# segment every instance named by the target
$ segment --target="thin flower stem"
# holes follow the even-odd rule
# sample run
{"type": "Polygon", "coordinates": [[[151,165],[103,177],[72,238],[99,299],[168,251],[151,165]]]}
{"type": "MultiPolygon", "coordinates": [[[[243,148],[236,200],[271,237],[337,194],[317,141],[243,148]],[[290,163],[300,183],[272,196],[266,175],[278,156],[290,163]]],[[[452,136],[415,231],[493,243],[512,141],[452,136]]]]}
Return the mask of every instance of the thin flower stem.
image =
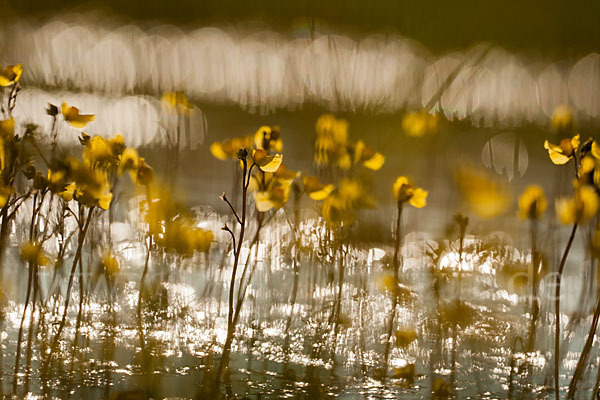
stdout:
{"type": "Polygon", "coordinates": [[[77,266],[82,255],[82,250],[85,237],[91,221],[95,207],[93,206],[89,208],[87,218],[83,227],[80,231],[77,249],[70,274],[68,283],[64,309],[61,321],[57,332],[53,339],[48,356],[42,370],[47,371],[48,365],[56,353],[61,335],[66,323],[66,318],[68,313],[68,309],[74,277],[77,266]]]}
{"type": "Polygon", "coordinates": [[[241,248],[244,236],[246,223],[247,199],[247,192],[250,172],[254,164],[251,167],[249,172],[245,155],[242,161],[242,204],[241,225],[237,243],[237,247],[234,247],[234,260],[229,288],[229,292],[228,327],[226,340],[223,349],[220,361],[219,361],[215,375],[215,379],[211,394],[213,398],[216,398],[220,387],[221,377],[225,368],[229,363],[229,357],[234,334],[235,333],[234,314],[235,279],[241,254],[241,248]]]}
{"type": "Polygon", "coordinates": [[[241,226],[242,222],[230,201],[229,200],[226,196],[224,192],[221,197],[220,195],[221,200],[225,201],[227,203],[231,210],[237,221],[241,226]]]}
{"type": "Polygon", "coordinates": [[[571,399],[574,398],[577,384],[581,377],[584,371],[586,362],[593,345],[594,340],[600,316],[600,297],[599,295],[595,311],[593,317],[592,323],[589,330],[587,338],[571,380],[569,386],[567,398],[571,399]]]}
{"type": "Polygon", "coordinates": [[[536,219],[531,219],[530,234],[531,232],[531,243],[532,265],[531,309],[531,320],[529,334],[527,344],[527,352],[533,352],[535,345],[536,329],[536,325],[539,314],[539,306],[537,298],[537,291],[538,279],[537,275],[539,263],[536,246],[537,236],[537,223],[536,219]]]}
{"type": "Polygon", "coordinates": [[[560,302],[561,278],[569,251],[573,243],[578,225],[577,221],[573,226],[568,242],[561,259],[556,277],[555,304],[555,320],[556,318],[554,349],[555,351],[554,358],[554,372],[555,394],[555,399],[560,400],[559,372],[560,360],[560,302]]]}
{"type": "MultiPolygon", "coordinates": [[[[402,239],[402,231],[401,233],[403,204],[399,201],[398,203],[396,225],[396,233],[393,259],[394,277],[394,289],[397,287],[399,278],[400,250],[402,239]]],[[[385,348],[384,353],[384,368],[382,378],[384,384],[387,376],[387,370],[389,361],[390,345],[390,341],[392,336],[396,310],[398,303],[398,296],[396,292],[392,293],[392,308],[388,323],[385,348]]]]}

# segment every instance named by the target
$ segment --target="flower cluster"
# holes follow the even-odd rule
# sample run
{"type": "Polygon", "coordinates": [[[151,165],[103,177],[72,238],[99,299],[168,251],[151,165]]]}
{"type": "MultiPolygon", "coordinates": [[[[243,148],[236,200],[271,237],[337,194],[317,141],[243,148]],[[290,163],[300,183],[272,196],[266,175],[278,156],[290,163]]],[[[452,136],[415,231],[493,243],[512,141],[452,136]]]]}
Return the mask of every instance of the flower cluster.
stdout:
{"type": "Polygon", "coordinates": [[[385,157],[380,153],[373,150],[369,147],[361,140],[355,143],[350,140],[348,136],[348,122],[342,119],[338,119],[330,114],[326,114],[317,119],[316,126],[315,155],[314,156],[315,163],[319,166],[331,165],[341,170],[347,170],[356,165],[360,164],[371,170],[379,170],[383,165],[385,161],[385,157]]]}

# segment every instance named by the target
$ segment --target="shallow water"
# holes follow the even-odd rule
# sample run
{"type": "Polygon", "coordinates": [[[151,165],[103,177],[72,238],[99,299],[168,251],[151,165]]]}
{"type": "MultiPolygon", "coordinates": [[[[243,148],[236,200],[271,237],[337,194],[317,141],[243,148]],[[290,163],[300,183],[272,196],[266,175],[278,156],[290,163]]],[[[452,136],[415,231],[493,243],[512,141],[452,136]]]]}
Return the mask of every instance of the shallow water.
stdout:
{"type": "MultiPolygon", "coordinates": [[[[433,379],[454,375],[457,397],[497,398],[522,397],[534,398],[551,392],[553,319],[549,301],[542,302],[542,313],[538,327],[537,354],[525,355],[514,343],[527,335],[529,316],[526,298],[508,291],[502,268],[511,263],[523,262],[528,255],[503,242],[501,237],[466,237],[461,277],[461,298],[467,306],[458,317],[444,317],[444,307],[454,303],[457,287],[457,241],[439,244],[421,232],[408,234],[404,243],[401,279],[411,293],[398,308],[397,329],[415,328],[417,339],[404,348],[392,348],[390,366],[415,365],[414,379],[388,379],[384,385],[379,379],[390,299],[381,289],[387,246],[360,244],[347,249],[338,336],[333,340],[334,327],[330,319],[337,288],[337,270],[329,257],[322,257],[307,235],[300,256],[297,299],[292,311],[293,261],[286,243],[291,231],[285,222],[277,218],[265,227],[258,251],[256,270],[239,323],[231,361],[231,394],[253,398],[429,398],[433,379]],[[534,377],[529,381],[522,365],[524,356],[530,358],[534,377]],[[515,355],[512,386],[510,382],[511,354],[515,355]],[[440,279],[434,287],[434,275],[440,279]]],[[[136,311],[141,269],[134,262],[144,255],[130,252],[131,265],[125,265],[109,286],[103,277],[84,276],[89,301],[85,304],[76,353],[72,353],[79,296],[74,292],[69,318],[51,380],[43,386],[40,373],[40,348],[48,338],[48,330],[56,330],[58,314],[44,310],[44,322],[39,326],[39,305],[33,323],[31,371],[27,374],[23,357],[16,392],[12,392],[11,379],[14,366],[14,352],[23,305],[9,301],[5,309],[3,375],[3,392],[34,397],[43,393],[60,398],[99,398],[126,391],[158,398],[194,398],[200,395],[203,379],[219,352],[226,336],[226,282],[231,270],[231,255],[226,256],[224,268],[219,269],[226,242],[221,242],[208,256],[198,255],[189,261],[157,254],[151,258],[143,309],[144,349],[142,353],[136,311]]],[[[589,325],[589,318],[574,323],[565,316],[563,349],[570,349],[561,363],[562,384],[567,386],[589,325]]],[[[581,397],[592,388],[594,372],[592,368],[578,387],[581,397]]],[[[52,273],[41,273],[42,299],[48,291],[52,273]]],[[[223,218],[210,213],[201,219],[215,226],[223,218]]],[[[318,221],[309,219],[303,228],[318,227],[318,221]]],[[[47,303],[48,311],[63,304],[47,303]]],[[[593,351],[591,360],[594,365],[599,355],[593,351]]]]}

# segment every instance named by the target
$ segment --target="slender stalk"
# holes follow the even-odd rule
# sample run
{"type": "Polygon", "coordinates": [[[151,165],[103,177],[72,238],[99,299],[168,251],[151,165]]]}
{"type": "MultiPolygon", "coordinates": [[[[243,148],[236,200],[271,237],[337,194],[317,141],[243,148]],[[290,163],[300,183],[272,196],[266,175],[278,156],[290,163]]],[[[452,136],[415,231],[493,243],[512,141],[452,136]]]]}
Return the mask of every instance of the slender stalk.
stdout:
{"type": "Polygon", "coordinates": [[[561,280],[562,275],[568,254],[572,245],[577,229],[578,225],[576,222],[573,226],[568,242],[561,259],[556,277],[555,302],[555,321],[556,319],[554,348],[555,352],[554,357],[554,372],[555,394],[555,399],[560,400],[559,372],[560,360],[560,302],[561,280]]]}
{"type": "Polygon", "coordinates": [[[536,329],[536,325],[539,314],[539,305],[537,297],[537,293],[538,279],[537,275],[539,264],[539,260],[536,247],[537,225],[537,221],[532,218],[530,227],[531,233],[532,270],[531,295],[531,319],[527,345],[527,352],[533,352],[535,345],[536,329]]]}
{"type": "Polygon", "coordinates": [[[247,166],[246,155],[242,159],[242,211],[241,216],[240,231],[237,242],[237,247],[234,248],[234,260],[229,288],[229,295],[228,324],[227,335],[220,360],[215,375],[215,380],[212,392],[212,397],[216,398],[218,393],[222,374],[225,368],[229,363],[229,357],[235,329],[234,322],[234,305],[235,283],[236,276],[241,253],[246,224],[247,196],[248,183],[246,181],[249,174],[247,166]]]}
{"type": "Polygon", "coordinates": [[[32,286],[34,265],[30,261],[29,266],[29,273],[28,278],[27,289],[23,312],[20,324],[17,342],[16,356],[15,361],[15,367],[13,379],[13,392],[16,396],[18,384],[18,376],[21,352],[21,348],[23,332],[24,322],[26,317],[26,313],[29,303],[31,292],[32,286]]]}
{"type": "Polygon", "coordinates": [[[594,339],[600,317],[600,296],[598,296],[598,300],[586,341],[577,364],[570,383],[569,386],[567,398],[571,399],[575,397],[576,387],[578,382],[581,378],[583,374],[585,367],[586,362],[593,345],[594,339]]]}
{"type": "Polygon", "coordinates": [[[299,251],[298,241],[296,238],[296,232],[294,229],[294,241],[296,245],[296,253],[293,258],[293,282],[292,291],[290,299],[290,304],[291,308],[290,313],[287,320],[285,330],[285,336],[283,348],[284,356],[284,373],[287,368],[287,364],[289,359],[289,351],[290,331],[294,315],[296,303],[298,289],[299,277],[299,261],[298,263],[299,251]]]}
{"type": "MultiPolygon", "coordinates": [[[[15,361],[15,367],[13,381],[13,393],[16,395],[18,380],[19,367],[21,354],[21,349],[25,319],[30,299],[34,276],[34,272],[35,266],[33,261],[29,261],[29,271],[27,285],[27,289],[23,312],[20,324],[17,342],[17,345],[15,361]]],[[[37,192],[33,198],[32,214],[30,223],[29,236],[29,243],[33,245],[35,223],[36,219],[36,211],[38,210],[37,203],[37,192]]]]}
{"type": "Polygon", "coordinates": [[[342,301],[343,288],[345,269],[345,256],[344,251],[342,246],[340,246],[339,253],[339,269],[338,284],[337,297],[334,305],[333,316],[333,343],[331,351],[331,360],[333,366],[331,370],[332,374],[334,373],[335,369],[335,356],[337,348],[337,337],[339,332],[340,326],[341,305],[342,301]]]}
{"type": "MultiPolygon", "coordinates": [[[[457,313],[461,304],[462,288],[462,263],[464,247],[464,240],[468,223],[468,218],[461,215],[462,214],[456,214],[455,220],[459,226],[459,242],[458,265],[456,289],[455,302],[457,313]]],[[[453,321],[452,328],[451,368],[450,373],[450,386],[453,393],[456,393],[455,383],[456,369],[456,363],[457,351],[456,346],[458,338],[458,330],[459,326],[458,321],[453,321]]]]}
{"type": "MultiPolygon", "coordinates": [[[[393,261],[394,277],[394,290],[398,284],[399,280],[400,250],[402,239],[402,234],[401,230],[402,226],[402,217],[403,205],[401,201],[398,201],[397,210],[395,246],[394,249],[393,261]]],[[[392,337],[397,305],[398,305],[398,296],[395,290],[392,294],[392,307],[391,314],[388,321],[386,340],[384,355],[384,362],[382,380],[385,383],[389,361],[390,343],[392,337]]]]}
{"type": "MultiPolygon", "coordinates": [[[[28,331],[28,336],[26,358],[26,366],[25,389],[25,393],[29,393],[29,386],[31,374],[31,367],[33,338],[35,329],[34,322],[35,320],[36,304],[38,297],[39,289],[38,266],[34,264],[33,279],[33,290],[32,309],[30,315],[30,323],[28,331]]],[[[41,310],[40,315],[41,317],[41,310]]]]}
{"type": "Polygon", "coordinates": [[[149,363],[147,350],[145,344],[145,339],[142,314],[143,308],[143,300],[145,283],[145,279],[148,273],[150,257],[152,249],[152,235],[149,235],[148,244],[144,266],[144,268],[140,280],[140,284],[138,296],[137,311],[136,313],[139,336],[140,347],[142,355],[143,370],[146,375],[146,384],[149,384],[148,380],[149,368],[149,363]]]}
{"type": "Polygon", "coordinates": [[[50,351],[42,369],[44,371],[48,371],[48,365],[56,353],[61,334],[64,329],[68,312],[68,308],[70,300],[72,287],[76,268],[82,255],[83,244],[85,240],[85,236],[89,227],[95,207],[93,206],[89,208],[88,214],[83,226],[80,230],[78,241],[78,245],[69,278],[65,300],[65,304],[63,313],[59,327],[57,332],[53,339],[50,351]]]}

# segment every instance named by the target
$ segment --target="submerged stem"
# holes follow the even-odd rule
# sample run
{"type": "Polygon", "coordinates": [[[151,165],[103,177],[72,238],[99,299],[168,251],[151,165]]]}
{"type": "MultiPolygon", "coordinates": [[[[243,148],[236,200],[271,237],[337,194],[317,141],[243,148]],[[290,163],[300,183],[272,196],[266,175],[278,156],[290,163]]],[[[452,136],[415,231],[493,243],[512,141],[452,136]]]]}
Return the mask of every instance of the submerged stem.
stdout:
{"type": "MultiPolygon", "coordinates": [[[[400,249],[402,240],[401,223],[402,225],[402,215],[403,207],[402,202],[398,202],[396,225],[396,233],[393,259],[394,279],[394,289],[397,287],[399,280],[400,249]]],[[[384,383],[387,376],[387,371],[389,362],[390,342],[392,336],[396,310],[398,303],[398,294],[394,291],[392,299],[392,308],[387,327],[386,343],[384,352],[383,381],[384,383]]]]}
{"type": "Polygon", "coordinates": [[[560,400],[559,372],[560,358],[560,301],[561,279],[567,257],[574,239],[578,225],[576,221],[573,227],[565,249],[561,259],[556,277],[555,302],[555,320],[556,318],[554,348],[555,352],[554,357],[554,372],[555,394],[555,399],[560,400]]]}

